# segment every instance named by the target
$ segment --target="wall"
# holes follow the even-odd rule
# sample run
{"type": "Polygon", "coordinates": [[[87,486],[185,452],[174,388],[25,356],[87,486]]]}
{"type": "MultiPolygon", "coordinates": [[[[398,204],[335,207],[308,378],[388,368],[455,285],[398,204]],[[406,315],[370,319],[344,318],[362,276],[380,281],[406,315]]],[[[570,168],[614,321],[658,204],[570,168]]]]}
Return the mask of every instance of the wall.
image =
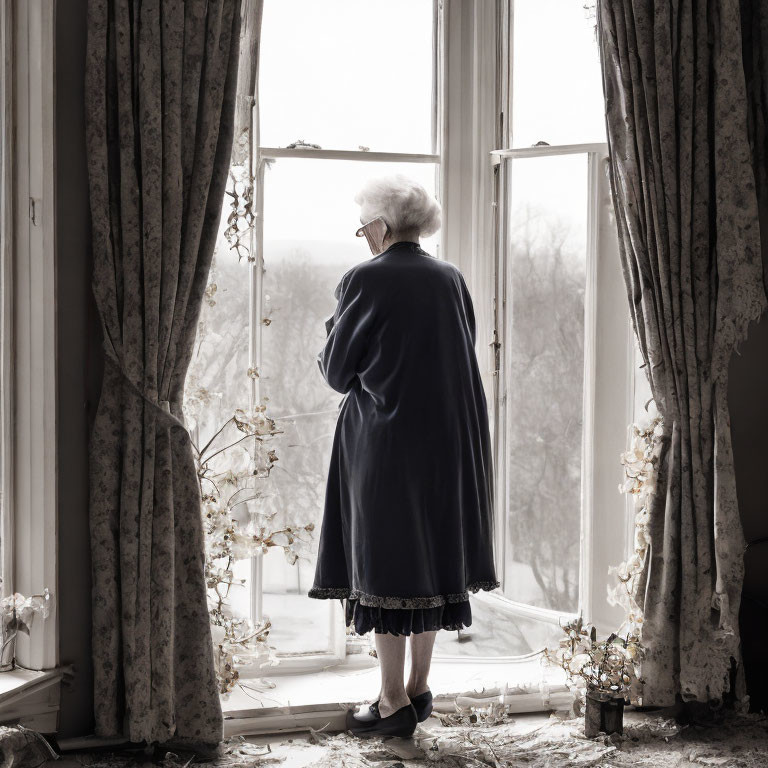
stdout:
{"type": "MultiPolygon", "coordinates": [[[[729,404],[731,415],[732,436],[740,512],[747,542],[768,536],[768,520],[766,494],[766,475],[768,471],[768,319],[764,315],[760,322],[751,324],[748,338],[732,359],[730,369],[729,404]]],[[[764,583],[768,600],[768,577],[764,583]]]]}
{"type": "MultiPolygon", "coordinates": [[[[90,733],[93,728],[90,647],[90,563],[89,554],[87,444],[88,428],[97,402],[101,360],[98,324],[90,288],[91,253],[83,106],[87,0],[69,0],[59,5],[56,21],[56,159],[57,203],[56,238],[57,272],[59,463],[59,562],[60,662],[74,665],[75,676],[63,691],[59,734],[63,737],[90,733]]],[[[730,398],[734,453],[740,507],[748,540],[768,535],[765,484],[768,455],[768,319],[753,325],[747,341],[733,358],[731,369],[730,398]]],[[[762,582],[768,591],[768,574],[763,578],[748,568],[748,580],[762,582]]]]}
{"type": "Polygon", "coordinates": [[[58,509],[59,521],[58,582],[60,627],[60,662],[74,666],[74,678],[63,688],[59,735],[63,737],[92,733],[92,679],[90,655],[90,562],[89,555],[87,442],[90,413],[96,402],[100,377],[97,335],[98,327],[90,286],[90,229],[83,107],[87,0],[69,0],[57,4],[55,39],[56,56],[56,210],[58,404],[58,509]]]}
{"type": "MultiPolygon", "coordinates": [[[[766,493],[766,477],[768,473],[768,318],[764,314],[760,321],[751,324],[747,340],[731,358],[729,396],[733,449],[739,507],[745,538],[748,546],[745,556],[745,576],[740,621],[744,667],[747,688],[753,708],[768,710],[768,672],[764,666],[765,636],[768,631],[768,503],[766,493]]],[[[761,216],[761,230],[763,237],[764,274],[768,277],[768,216],[764,212],[761,216]]]]}

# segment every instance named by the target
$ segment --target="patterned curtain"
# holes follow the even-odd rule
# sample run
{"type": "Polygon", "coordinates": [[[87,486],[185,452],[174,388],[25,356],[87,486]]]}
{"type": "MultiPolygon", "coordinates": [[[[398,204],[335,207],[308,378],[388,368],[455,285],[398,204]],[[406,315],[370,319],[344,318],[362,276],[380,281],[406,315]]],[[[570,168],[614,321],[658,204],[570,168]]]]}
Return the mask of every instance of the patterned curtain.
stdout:
{"type": "Polygon", "coordinates": [[[182,394],[217,233],[232,145],[241,16],[239,0],[89,0],[86,84],[86,113],[94,262],[93,287],[102,325],[106,363],[101,396],[91,438],[91,518],[94,691],[97,734],[154,742],[176,738],[216,744],[222,737],[222,716],[215,679],[206,594],[199,488],[191,444],[182,418],[182,394]]]}
{"type": "Polygon", "coordinates": [[[733,349],[745,339],[749,322],[758,319],[765,308],[755,171],[748,127],[749,102],[742,58],[742,24],[739,0],[600,0],[597,11],[607,117],[612,192],[620,242],[620,252],[631,313],[653,396],[665,424],[657,489],[650,508],[651,543],[638,593],[645,616],[642,636],[649,653],[642,667],[643,704],[672,705],[678,693],[683,700],[719,700],[730,687],[731,660],[739,660],[738,615],[743,575],[743,538],[736,496],[727,401],[728,366],[733,349]]]}

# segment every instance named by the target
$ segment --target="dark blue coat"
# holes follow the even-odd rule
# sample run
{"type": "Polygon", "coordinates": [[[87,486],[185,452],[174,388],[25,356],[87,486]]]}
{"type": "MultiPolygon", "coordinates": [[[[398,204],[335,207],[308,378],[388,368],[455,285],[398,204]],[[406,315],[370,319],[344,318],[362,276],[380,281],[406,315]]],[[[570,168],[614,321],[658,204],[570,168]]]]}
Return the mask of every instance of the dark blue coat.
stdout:
{"type": "Polygon", "coordinates": [[[338,418],[330,463],[314,584],[308,596],[318,598],[355,598],[362,604],[390,608],[430,607],[467,599],[468,592],[498,587],[493,554],[493,472],[487,406],[475,351],[475,320],[471,298],[459,268],[431,256],[413,242],[399,242],[345,273],[336,289],[337,309],[327,324],[329,332],[317,362],[329,386],[344,395],[338,418]]]}

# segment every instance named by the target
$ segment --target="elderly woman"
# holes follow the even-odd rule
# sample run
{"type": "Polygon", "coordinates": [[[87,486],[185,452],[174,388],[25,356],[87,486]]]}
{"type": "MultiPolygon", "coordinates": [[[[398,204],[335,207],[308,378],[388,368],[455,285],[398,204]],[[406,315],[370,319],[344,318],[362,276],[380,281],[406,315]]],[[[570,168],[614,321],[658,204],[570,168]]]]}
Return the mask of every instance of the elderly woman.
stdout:
{"type": "Polygon", "coordinates": [[[361,209],[361,228],[374,256],[345,272],[336,290],[337,309],[326,325],[328,336],[317,362],[331,388],[344,394],[337,423],[328,477],[315,577],[309,597],[346,599],[345,621],[361,634],[374,630],[382,680],[378,700],[347,715],[347,728],[355,733],[409,736],[433,708],[427,678],[437,629],[457,630],[471,624],[469,593],[498,587],[493,558],[492,461],[486,401],[475,352],[475,320],[471,298],[459,268],[428,255],[419,245],[419,237],[432,235],[440,226],[440,207],[421,185],[400,174],[371,181],[355,198],[361,209]],[[408,684],[403,686],[406,635],[410,637],[412,662],[408,684]]]}

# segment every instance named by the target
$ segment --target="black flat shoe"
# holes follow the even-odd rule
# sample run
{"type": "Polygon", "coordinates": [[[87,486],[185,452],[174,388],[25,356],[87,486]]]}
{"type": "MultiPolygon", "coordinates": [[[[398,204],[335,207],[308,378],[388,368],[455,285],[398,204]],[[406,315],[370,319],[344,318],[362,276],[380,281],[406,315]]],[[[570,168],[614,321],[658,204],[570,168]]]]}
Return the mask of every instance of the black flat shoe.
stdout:
{"type": "Polygon", "coordinates": [[[409,704],[399,709],[387,717],[381,717],[378,707],[378,700],[358,715],[350,709],[346,713],[346,729],[359,736],[387,735],[391,736],[410,737],[414,732],[418,722],[416,712],[413,704],[409,704]]]}
{"type": "Polygon", "coordinates": [[[429,717],[433,709],[433,697],[432,692],[429,690],[415,697],[410,697],[410,700],[417,714],[417,718],[418,722],[422,722],[429,717]]]}

